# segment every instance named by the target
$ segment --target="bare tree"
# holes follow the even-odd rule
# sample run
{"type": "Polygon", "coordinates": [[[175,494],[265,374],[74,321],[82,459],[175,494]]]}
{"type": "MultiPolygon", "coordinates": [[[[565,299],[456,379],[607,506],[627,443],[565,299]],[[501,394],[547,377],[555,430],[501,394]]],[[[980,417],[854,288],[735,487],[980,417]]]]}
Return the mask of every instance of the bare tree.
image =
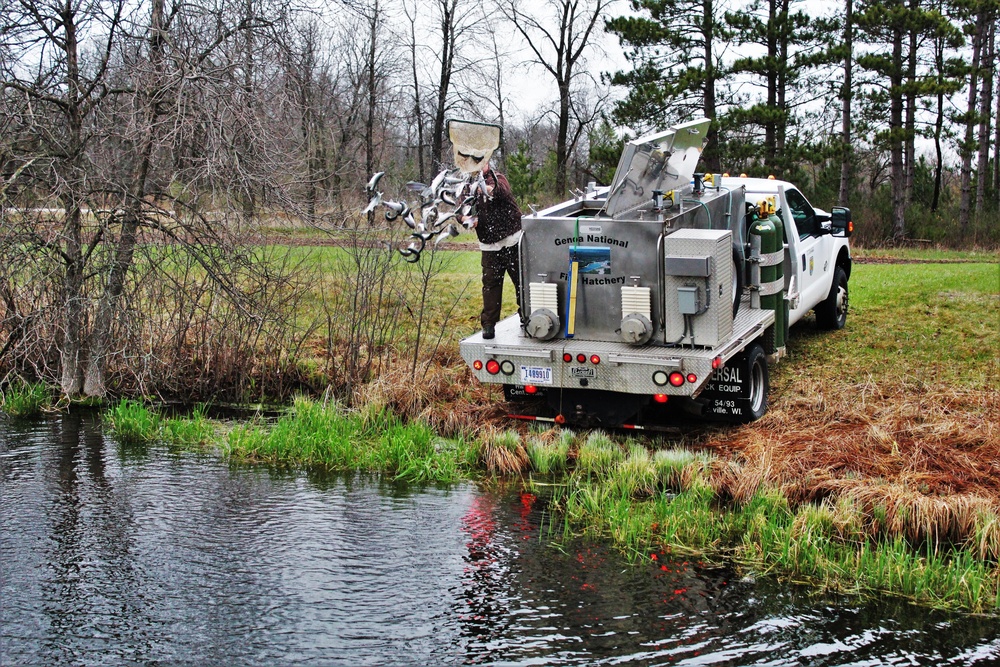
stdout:
{"type": "Polygon", "coordinates": [[[500,5],[501,9],[527,44],[533,56],[533,61],[543,67],[555,80],[559,96],[557,118],[555,195],[562,195],[566,190],[572,116],[573,86],[579,76],[586,72],[577,68],[591,44],[594,28],[615,0],[547,0],[543,3],[548,17],[543,18],[523,10],[521,3],[516,0],[504,0],[500,5]]]}

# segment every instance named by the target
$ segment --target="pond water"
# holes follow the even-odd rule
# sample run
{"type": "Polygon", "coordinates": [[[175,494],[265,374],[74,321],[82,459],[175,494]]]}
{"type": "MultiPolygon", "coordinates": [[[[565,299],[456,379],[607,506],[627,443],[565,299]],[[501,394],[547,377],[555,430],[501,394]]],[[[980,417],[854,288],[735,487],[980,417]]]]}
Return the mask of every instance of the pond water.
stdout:
{"type": "Polygon", "coordinates": [[[770,582],[741,580],[730,571],[683,561],[631,565],[613,551],[585,543],[556,546],[544,538],[544,503],[528,493],[483,490],[467,483],[446,489],[406,487],[363,476],[319,476],[229,465],[212,458],[158,447],[122,447],[105,435],[94,415],[71,415],[35,422],[0,421],[0,665],[434,665],[438,664],[831,665],[1000,665],[1000,620],[930,611],[892,600],[861,603],[770,582]]]}

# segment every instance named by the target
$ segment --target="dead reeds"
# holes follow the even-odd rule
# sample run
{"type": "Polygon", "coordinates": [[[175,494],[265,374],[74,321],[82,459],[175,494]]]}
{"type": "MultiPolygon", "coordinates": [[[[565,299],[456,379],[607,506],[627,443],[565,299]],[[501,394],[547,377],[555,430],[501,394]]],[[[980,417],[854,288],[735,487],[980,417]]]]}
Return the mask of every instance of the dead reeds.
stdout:
{"type": "Polygon", "coordinates": [[[700,443],[738,466],[716,465],[710,481],[718,493],[743,503],[765,484],[780,488],[793,504],[843,498],[854,504],[869,536],[902,537],[919,544],[966,544],[985,557],[995,558],[1000,551],[1000,531],[996,518],[1000,512],[1000,422],[995,418],[1000,410],[1000,391],[960,388],[906,381],[881,384],[870,380],[847,387],[800,380],[776,396],[772,411],[763,419],[742,429],[712,434],[700,443]]]}

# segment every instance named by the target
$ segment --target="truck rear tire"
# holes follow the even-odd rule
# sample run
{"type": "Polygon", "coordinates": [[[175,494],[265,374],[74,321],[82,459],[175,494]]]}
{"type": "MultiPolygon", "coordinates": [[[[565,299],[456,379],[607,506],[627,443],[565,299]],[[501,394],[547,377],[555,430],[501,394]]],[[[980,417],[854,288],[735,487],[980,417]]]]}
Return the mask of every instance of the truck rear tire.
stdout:
{"type": "Polygon", "coordinates": [[[746,402],[747,406],[742,419],[737,419],[738,423],[750,423],[760,418],[766,413],[768,405],[769,381],[769,371],[765,353],[761,345],[755,343],[747,351],[743,360],[749,372],[749,396],[746,402]]]}
{"type": "Polygon", "coordinates": [[[842,266],[838,265],[835,269],[831,290],[827,298],[815,307],[816,318],[819,328],[827,330],[836,330],[843,329],[846,324],[849,300],[847,275],[842,266]]]}

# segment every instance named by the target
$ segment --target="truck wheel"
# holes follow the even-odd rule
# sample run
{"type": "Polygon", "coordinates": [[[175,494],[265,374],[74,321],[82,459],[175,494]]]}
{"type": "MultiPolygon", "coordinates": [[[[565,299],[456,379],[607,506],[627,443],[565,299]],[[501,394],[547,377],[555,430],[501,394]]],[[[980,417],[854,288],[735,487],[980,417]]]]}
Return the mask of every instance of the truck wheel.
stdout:
{"type": "Polygon", "coordinates": [[[749,373],[749,396],[747,400],[747,408],[744,412],[743,419],[737,420],[741,423],[749,423],[762,417],[767,411],[767,402],[769,390],[769,369],[763,348],[758,344],[754,344],[746,353],[744,362],[749,373]]]}
{"type": "Polygon", "coordinates": [[[815,307],[817,323],[820,328],[828,330],[836,330],[843,329],[846,324],[849,303],[848,278],[842,266],[838,265],[835,270],[831,290],[827,298],[815,307]]]}

